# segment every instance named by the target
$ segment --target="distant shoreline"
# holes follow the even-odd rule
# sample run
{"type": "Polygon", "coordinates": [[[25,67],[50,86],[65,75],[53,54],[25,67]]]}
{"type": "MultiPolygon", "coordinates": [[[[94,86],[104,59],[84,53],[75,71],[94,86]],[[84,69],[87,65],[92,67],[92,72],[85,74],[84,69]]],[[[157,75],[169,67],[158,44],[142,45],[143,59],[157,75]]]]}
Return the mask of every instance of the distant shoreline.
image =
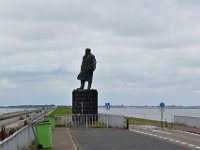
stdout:
{"type": "MultiPolygon", "coordinates": [[[[51,104],[53,105],[22,105],[6,106],[0,106],[1,109],[10,109],[15,108],[13,109],[22,108],[22,109],[25,108],[23,109],[30,108],[45,108],[60,107],[73,107],[69,105],[58,105],[58,106],[51,104]]],[[[138,108],[153,109],[158,109],[161,107],[157,106],[133,106],[117,105],[112,105],[111,103],[111,107],[114,108],[138,108]]],[[[200,106],[176,106],[172,105],[170,106],[166,106],[165,109],[200,109],[200,106]]],[[[105,108],[105,106],[104,105],[100,105],[97,107],[101,108],[105,108]]]]}
{"type": "Polygon", "coordinates": [[[20,108],[51,108],[56,106],[52,104],[53,105],[20,105],[6,106],[0,106],[0,108],[8,108],[10,109],[15,108],[13,109],[20,108]]]}
{"type": "MultiPolygon", "coordinates": [[[[139,108],[152,109],[158,109],[161,107],[157,106],[118,106],[114,105],[114,106],[111,105],[112,108],[137,108],[141,109],[139,108]]],[[[200,109],[200,106],[166,106],[165,109],[200,109]]],[[[105,108],[105,106],[99,106],[99,108],[105,108]]]]}

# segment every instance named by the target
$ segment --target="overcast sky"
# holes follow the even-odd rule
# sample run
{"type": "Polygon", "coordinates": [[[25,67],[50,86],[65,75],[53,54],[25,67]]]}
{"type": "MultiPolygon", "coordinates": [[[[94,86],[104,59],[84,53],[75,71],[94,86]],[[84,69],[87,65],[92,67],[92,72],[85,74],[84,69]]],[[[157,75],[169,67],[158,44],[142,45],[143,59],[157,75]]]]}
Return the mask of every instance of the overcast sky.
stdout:
{"type": "Polygon", "coordinates": [[[165,102],[168,105],[200,105],[200,0],[194,0],[98,0],[100,1],[91,0],[0,0],[0,105],[41,104],[71,105],[71,97],[73,89],[79,88],[80,83],[76,78],[79,73],[81,63],[85,48],[90,47],[97,60],[97,68],[94,75],[92,88],[97,89],[99,94],[99,105],[103,105],[106,101],[112,104],[127,105],[157,105],[161,102],[165,102]]]}

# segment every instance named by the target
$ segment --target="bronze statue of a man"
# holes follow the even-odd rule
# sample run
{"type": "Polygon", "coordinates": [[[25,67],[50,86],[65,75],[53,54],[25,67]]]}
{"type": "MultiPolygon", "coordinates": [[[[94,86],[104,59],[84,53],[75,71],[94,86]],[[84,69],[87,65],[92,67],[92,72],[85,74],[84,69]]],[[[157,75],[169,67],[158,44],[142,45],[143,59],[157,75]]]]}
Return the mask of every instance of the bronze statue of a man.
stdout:
{"type": "Polygon", "coordinates": [[[77,78],[79,80],[81,80],[81,87],[77,89],[84,89],[85,81],[88,81],[88,85],[87,89],[90,90],[92,82],[93,74],[93,72],[96,68],[96,60],[94,55],[92,54],[90,49],[88,48],[86,48],[85,51],[85,56],[84,54],[83,59],[81,67],[81,71],[77,78]]]}

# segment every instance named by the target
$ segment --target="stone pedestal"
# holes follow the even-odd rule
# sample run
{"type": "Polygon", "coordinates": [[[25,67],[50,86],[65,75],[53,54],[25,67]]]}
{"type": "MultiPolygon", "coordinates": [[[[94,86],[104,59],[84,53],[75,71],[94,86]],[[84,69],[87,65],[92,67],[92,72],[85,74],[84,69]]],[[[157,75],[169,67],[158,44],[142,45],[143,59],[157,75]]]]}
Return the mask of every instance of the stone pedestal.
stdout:
{"type": "Polygon", "coordinates": [[[74,90],[72,93],[72,113],[75,114],[94,114],[94,115],[98,114],[98,94],[97,90],[93,89],[94,90],[74,90]]]}

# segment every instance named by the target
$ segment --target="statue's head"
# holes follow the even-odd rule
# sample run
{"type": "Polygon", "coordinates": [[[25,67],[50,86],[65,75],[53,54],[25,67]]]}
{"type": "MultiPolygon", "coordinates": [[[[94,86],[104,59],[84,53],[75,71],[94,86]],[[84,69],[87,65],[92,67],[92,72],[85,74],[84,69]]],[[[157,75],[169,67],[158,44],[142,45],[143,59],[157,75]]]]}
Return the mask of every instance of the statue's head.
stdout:
{"type": "Polygon", "coordinates": [[[90,48],[86,48],[85,50],[85,54],[87,54],[91,53],[91,49],[90,48]]]}

